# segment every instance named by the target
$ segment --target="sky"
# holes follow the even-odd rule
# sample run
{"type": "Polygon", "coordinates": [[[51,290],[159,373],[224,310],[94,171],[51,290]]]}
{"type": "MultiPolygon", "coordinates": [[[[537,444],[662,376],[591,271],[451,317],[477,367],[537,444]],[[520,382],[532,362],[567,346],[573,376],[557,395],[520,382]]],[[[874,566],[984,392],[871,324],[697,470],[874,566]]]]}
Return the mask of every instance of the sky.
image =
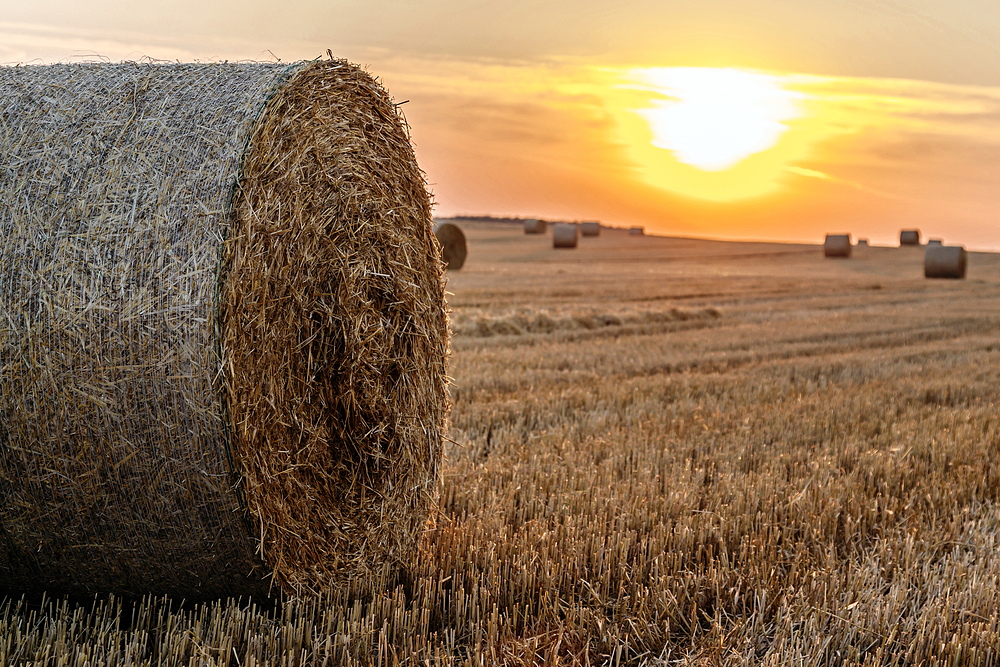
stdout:
{"type": "Polygon", "coordinates": [[[42,63],[87,60],[300,60],[332,53],[367,67],[402,105],[440,217],[487,214],[606,222],[618,226],[643,225],[652,233],[719,238],[820,242],[826,232],[847,232],[875,243],[894,243],[901,228],[919,227],[925,235],[976,249],[1000,250],[1000,2],[993,0],[504,0],[289,1],[285,2],[180,0],[149,3],[104,0],[0,0],[0,63],[42,63]]]}

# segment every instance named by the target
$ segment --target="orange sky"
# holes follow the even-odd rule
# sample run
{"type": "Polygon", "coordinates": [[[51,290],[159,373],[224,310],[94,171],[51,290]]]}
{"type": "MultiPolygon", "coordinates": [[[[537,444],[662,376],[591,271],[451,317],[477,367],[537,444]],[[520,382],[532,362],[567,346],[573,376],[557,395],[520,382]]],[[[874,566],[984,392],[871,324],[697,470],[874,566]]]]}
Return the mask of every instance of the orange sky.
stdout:
{"type": "Polygon", "coordinates": [[[644,225],[653,232],[714,237],[819,241],[826,231],[845,231],[880,242],[893,242],[900,227],[919,227],[928,235],[975,248],[1000,250],[1000,2],[993,0],[716,0],[682,3],[643,0],[603,1],[439,0],[380,2],[321,1],[274,3],[184,1],[128,6],[110,0],[9,2],[0,23],[0,62],[49,62],[102,56],[114,59],[302,59],[332,51],[369,67],[404,105],[420,161],[431,183],[440,216],[468,213],[602,220],[615,225],[644,225]]]}

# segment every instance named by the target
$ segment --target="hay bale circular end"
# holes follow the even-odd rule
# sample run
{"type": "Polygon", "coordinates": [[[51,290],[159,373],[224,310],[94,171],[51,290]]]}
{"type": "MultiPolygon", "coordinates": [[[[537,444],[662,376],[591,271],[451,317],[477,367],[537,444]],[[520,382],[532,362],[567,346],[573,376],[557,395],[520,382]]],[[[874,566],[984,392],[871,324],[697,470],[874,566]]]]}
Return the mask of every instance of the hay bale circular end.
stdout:
{"type": "Polygon", "coordinates": [[[926,278],[962,279],[966,278],[967,264],[967,253],[963,246],[939,246],[928,246],[925,252],[924,273],[926,278]]]}
{"type": "Polygon", "coordinates": [[[823,248],[825,257],[832,258],[847,258],[851,257],[852,248],[851,239],[849,234],[827,234],[825,240],[823,248]]]}
{"type": "Polygon", "coordinates": [[[467,255],[467,243],[465,235],[461,227],[456,224],[448,222],[437,222],[434,226],[434,234],[441,248],[441,255],[447,270],[460,270],[464,265],[467,255]]]}
{"type": "Polygon", "coordinates": [[[437,485],[447,406],[444,359],[448,339],[441,266],[431,226],[429,197],[403,122],[387,93],[366,72],[341,60],[285,65],[234,63],[184,65],[98,64],[0,68],[5,121],[19,130],[4,137],[4,152],[19,164],[0,203],[0,310],[14,316],[0,334],[4,371],[0,379],[0,479],[6,498],[1,507],[0,588],[11,592],[169,594],[197,600],[236,595],[303,594],[403,566],[412,558],[437,485]]]}
{"type": "Polygon", "coordinates": [[[579,230],[578,225],[570,223],[556,223],[553,229],[553,248],[560,248],[569,249],[576,248],[578,244],[579,234],[579,230]]]}
{"type": "Polygon", "coordinates": [[[596,221],[588,221],[580,224],[580,231],[582,236],[587,237],[596,237],[600,235],[601,228],[600,227],[600,223],[596,221]]]}
{"type": "Polygon", "coordinates": [[[536,219],[525,219],[523,224],[524,226],[524,234],[544,234],[546,231],[547,225],[544,220],[536,219]]]}
{"type": "Polygon", "coordinates": [[[912,229],[910,230],[900,230],[899,242],[900,246],[916,246],[920,245],[920,230],[912,229]]]}

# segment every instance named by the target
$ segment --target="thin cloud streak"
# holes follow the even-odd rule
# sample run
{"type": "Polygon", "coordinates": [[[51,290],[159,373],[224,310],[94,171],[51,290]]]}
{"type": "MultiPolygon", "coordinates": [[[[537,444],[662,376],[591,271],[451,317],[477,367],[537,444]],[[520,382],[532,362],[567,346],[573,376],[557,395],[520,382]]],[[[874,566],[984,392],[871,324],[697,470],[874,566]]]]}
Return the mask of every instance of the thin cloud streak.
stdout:
{"type": "Polygon", "coordinates": [[[794,166],[786,166],[785,171],[789,173],[808,178],[814,178],[849,187],[867,193],[882,197],[893,199],[899,199],[899,196],[891,193],[882,191],[852,180],[839,178],[817,170],[794,166]]]}

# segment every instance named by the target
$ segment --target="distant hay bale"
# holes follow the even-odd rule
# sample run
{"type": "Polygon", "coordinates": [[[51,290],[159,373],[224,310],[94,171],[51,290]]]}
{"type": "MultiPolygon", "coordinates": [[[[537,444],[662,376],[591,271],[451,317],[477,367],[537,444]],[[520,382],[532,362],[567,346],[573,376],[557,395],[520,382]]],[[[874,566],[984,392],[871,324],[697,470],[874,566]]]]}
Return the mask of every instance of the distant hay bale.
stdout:
{"type": "Polygon", "coordinates": [[[920,234],[919,230],[901,230],[899,238],[899,242],[900,246],[913,246],[920,245],[920,234]]]}
{"type": "Polygon", "coordinates": [[[578,244],[579,233],[579,229],[576,224],[568,223],[556,223],[553,229],[553,248],[576,248],[578,244]]]}
{"type": "Polygon", "coordinates": [[[943,244],[943,240],[941,239],[929,239],[927,243],[928,248],[929,247],[942,246],[943,244]]]}
{"type": "Polygon", "coordinates": [[[967,253],[963,246],[929,246],[925,252],[924,274],[926,278],[939,278],[962,279],[966,277],[967,263],[967,253]]]}
{"type": "Polygon", "coordinates": [[[600,223],[596,221],[588,221],[580,224],[580,231],[582,236],[587,237],[595,237],[600,235],[600,223]]]}
{"type": "Polygon", "coordinates": [[[546,231],[547,225],[544,220],[536,219],[524,219],[524,230],[525,234],[544,234],[546,231]]]}
{"type": "Polygon", "coordinates": [[[196,600],[234,595],[302,594],[404,565],[413,557],[437,485],[447,406],[445,374],[447,327],[440,262],[431,228],[429,197],[403,122],[389,96],[370,75],[342,60],[293,64],[88,64],[0,67],[0,141],[5,159],[0,207],[0,525],[0,589],[6,592],[169,594],[196,600]]]}
{"type": "Polygon", "coordinates": [[[869,242],[867,238],[859,238],[856,245],[859,247],[867,247],[869,246],[869,242]]]}
{"type": "Polygon", "coordinates": [[[636,236],[644,236],[644,227],[639,226],[635,226],[628,229],[628,234],[636,236]]]}
{"type": "Polygon", "coordinates": [[[825,257],[832,258],[850,258],[852,249],[850,234],[827,234],[825,240],[823,248],[825,257]]]}
{"type": "Polygon", "coordinates": [[[467,256],[467,244],[464,232],[457,224],[446,222],[439,222],[434,225],[433,231],[441,248],[442,258],[448,270],[458,270],[462,268],[467,256]]]}

